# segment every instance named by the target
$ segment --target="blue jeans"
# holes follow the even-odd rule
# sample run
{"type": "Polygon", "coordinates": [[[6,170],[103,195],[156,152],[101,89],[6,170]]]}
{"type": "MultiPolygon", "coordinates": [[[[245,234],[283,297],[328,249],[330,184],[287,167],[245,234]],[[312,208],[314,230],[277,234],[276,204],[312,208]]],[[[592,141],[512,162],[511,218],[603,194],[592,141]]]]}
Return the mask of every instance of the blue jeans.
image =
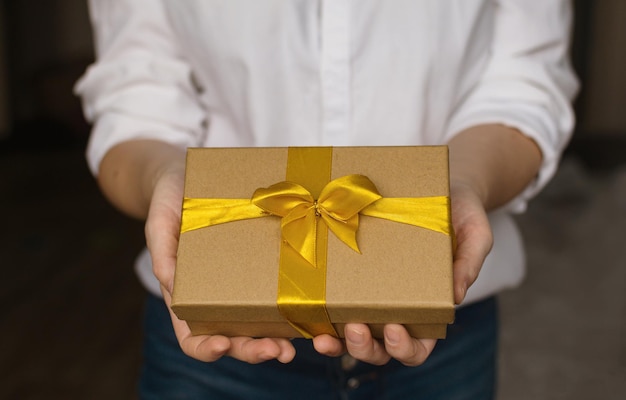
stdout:
{"type": "Polygon", "coordinates": [[[269,400],[296,399],[340,400],[349,399],[403,400],[416,399],[441,400],[481,400],[494,398],[496,370],[497,324],[497,310],[495,298],[491,298],[457,310],[456,322],[448,328],[448,339],[440,340],[426,363],[418,367],[406,367],[393,360],[383,367],[354,361],[349,357],[329,357],[318,354],[313,348],[311,340],[299,339],[292,340],[298,354],[292,363],[284,364],[274,361],[251,365],[226,357],[212,363],[200,362],[185,355],[179,348],[166,307],[161,299],[148,295],[145,322],[144,362],[139,387],[141,399],[265,399],[269,400]]]}

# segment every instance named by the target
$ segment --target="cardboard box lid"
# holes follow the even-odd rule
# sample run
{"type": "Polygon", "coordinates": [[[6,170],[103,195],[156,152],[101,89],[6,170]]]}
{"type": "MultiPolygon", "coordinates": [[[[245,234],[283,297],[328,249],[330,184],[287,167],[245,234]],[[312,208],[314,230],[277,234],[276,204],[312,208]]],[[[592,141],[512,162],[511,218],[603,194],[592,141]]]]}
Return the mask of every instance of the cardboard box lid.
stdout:
{"type": "MultiPolygon", "coordinates": [[[[327,309],[332,322],[407,323],[451,323],[453,318],[452,258],[451,238],[443,234],[404,224],[362,216],[357,237],[362,254],[356,253],[329,232],[326,292],[327,309]]],[[[179,318],[198,321],[284,321],[276,305],[278,260],[281,236],[278,216],[222,224],[181,234],[172,306],[179,318]]],[[[369,177],[384,197],[421,197],[449,195],[447,146],[422,146],[418,147],[355,147],[333,148],[331,179],[352,174],[361,174],[369,177]]],[[[195,198],[250,198],[255,189],[285,180],[288,150],[284,148],[203,149],[188,150],[185,184],[185,196],[195,198]]]]}

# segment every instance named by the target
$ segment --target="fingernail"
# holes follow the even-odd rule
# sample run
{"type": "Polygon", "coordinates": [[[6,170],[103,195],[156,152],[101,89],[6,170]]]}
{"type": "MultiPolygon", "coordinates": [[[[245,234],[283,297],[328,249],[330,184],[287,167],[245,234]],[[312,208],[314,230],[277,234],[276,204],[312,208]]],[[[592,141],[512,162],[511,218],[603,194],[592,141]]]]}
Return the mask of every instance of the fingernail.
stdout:
{"type": "Polygon", "coordinates": [[[386,333],[385,335],[385,339],[388,344],[392,345],[396,345],[399,343],[400,339],[400,335],[394,330],[393,329],[389,329],[386,333]]]}
{"type": "Polygon", "coordinates": [[[462,288],[462,293],[464,299],[466,295],[470,285],[466,282],[462,288]]]}
{"type": "Polygon", "coordinates": [[[356,345],[360,345],[364,343],[364,341],[365,341],[363,332],[360,331],[355,329],[350,329],[346,332],[347,334],[347,340],[356,345]]]}
{"type": "Polygon", "coordinates": [[[459,289],[460,289],[459,297],[456,302],[458,304],[460,304],[465,297],[466,296],[467,288],[467,284],[465,283],[461,285],[459,289]]]}
{"type": "Polygon", "coordinates": [[[276,358],[276,355],[271,354],[266,352],[262,352],[264,353],[259,354],[259,360],[264,361],[268,361],[272,359],[276,358]]]}

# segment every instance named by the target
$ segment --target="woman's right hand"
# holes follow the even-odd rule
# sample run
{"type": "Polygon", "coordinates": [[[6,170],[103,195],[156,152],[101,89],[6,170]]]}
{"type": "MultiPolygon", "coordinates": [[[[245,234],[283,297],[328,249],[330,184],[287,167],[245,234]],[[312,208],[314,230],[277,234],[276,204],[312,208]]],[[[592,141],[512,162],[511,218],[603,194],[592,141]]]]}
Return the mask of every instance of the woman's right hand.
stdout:
{"type": "Polygon", "coordinates": [[[257,363],[273,359],[286,363],[291,361],[295,355],[295,349],[289,340],[284,338],[269,338],[255,339],[248,337],[227,337],[219,335],[201,335],[193,336],[186,322],[177,318],[171,309],[171,297],[174,278],[181,217],[181,207],[183,196],[185,153],[181,149],[166,143],[148,140],[137,140],[123,143],[112,148],[102,161],[98,178],[100,186],[105,194],[114,205],[127,214],[139,218],[146,218],[145,231],[147,246],[151,255],[154,273],[160,283],[162,295],[170,313],[173,326],[180,346],[186,354],[196,359],[209,362],[217,360],[223,356],[228,356],[250,363],[257,363]]]}
{"type": "Polygon", "coordinates": [[[161,285],[161,291],[166,304],[169,310],[176,336],[183,351],[188,355],[199,360],[209,362],[217,360],[226,355],[250,363],[257,363],[273,359],[285,363],[291,361],[295,355],[295,350],[289,339],[279,338],[269,338],[255,339],[248,337],[229,337],[218,335],[201,335],[193,336],[186,322],[178,319],[171,309],[171,299],[176,261],[176,252],[178,244],[181,214],[181,203],[183,196],[183,168],[177,164],[167,168],[156,181],[154,188],[145,230],[147,242],[153,262],[153,270],[161,285]]]}

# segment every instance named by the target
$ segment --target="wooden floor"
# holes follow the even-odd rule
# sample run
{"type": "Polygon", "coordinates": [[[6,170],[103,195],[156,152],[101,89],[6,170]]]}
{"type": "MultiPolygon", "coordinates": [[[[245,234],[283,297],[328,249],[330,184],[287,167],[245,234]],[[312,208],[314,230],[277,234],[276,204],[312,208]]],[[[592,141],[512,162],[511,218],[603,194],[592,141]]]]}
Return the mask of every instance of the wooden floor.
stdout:
{"type": "MultiPolygon", "coordinates": [[[[0,247],[3,289],[0,293],[0,330],[0,399],[133,399],[141,357],[141,312],[144,293],[132,270],[133,260],[143,245],[143,224],[122,216],[104,201],[86,168],[82,147],[69,147],[44,150],[15,150],[0,152],[0,204],[1,214],[0,247]]],[[[499,393],[501,400],[553,400],[626,399],[626,255],[623,251],[626,225],[626,169],[614,168],[600,175],[588,173],[578,162],[566,160],[554,181],[518,220],[529,251],[529,276],[524,286],[501,295],[502,332],[499,393]]]]}

